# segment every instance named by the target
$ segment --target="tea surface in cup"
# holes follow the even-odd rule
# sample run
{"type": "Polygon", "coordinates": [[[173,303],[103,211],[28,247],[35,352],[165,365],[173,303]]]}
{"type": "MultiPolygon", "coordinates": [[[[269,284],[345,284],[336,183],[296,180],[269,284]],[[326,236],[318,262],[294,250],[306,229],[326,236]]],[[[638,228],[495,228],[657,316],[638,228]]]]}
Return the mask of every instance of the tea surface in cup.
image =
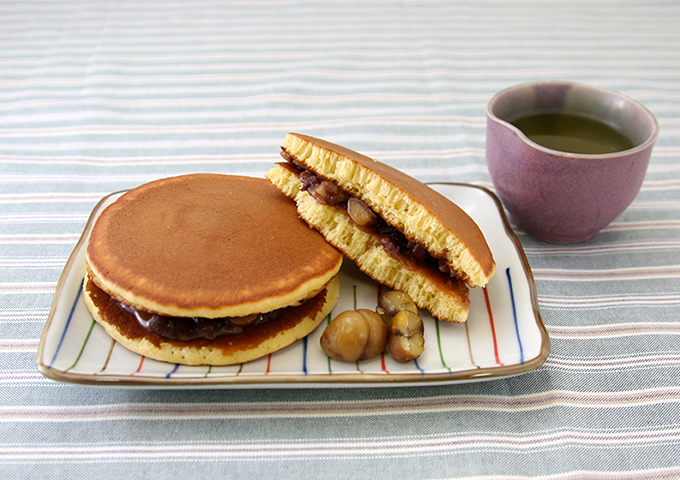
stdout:
{"type": "Polygon", "coordinates": [[[520,115],[508,120],[522,131],[529,139],[542,146],[558,151],[582,154],[602,154],[619,152],[635,147],[635,142],[630,138],[615,124],[605,122],[590,116],[564,112],[540,111],[520,115]]]}

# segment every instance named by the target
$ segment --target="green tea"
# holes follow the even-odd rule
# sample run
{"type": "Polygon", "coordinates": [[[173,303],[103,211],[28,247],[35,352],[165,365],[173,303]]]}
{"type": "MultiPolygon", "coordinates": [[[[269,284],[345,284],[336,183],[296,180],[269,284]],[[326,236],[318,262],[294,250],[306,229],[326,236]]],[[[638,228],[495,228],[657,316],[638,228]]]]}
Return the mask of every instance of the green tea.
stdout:
{"type": "Polygon", "coordinates": [[[554,112],[542,112],[540,113],[531,113],[513,118],[509,121],[522,131],[526,136],[539,145],[558,151],[582,154],[602,154],[618,152],[635,147],[635,143],[616,126],[584,115],[554,112]]]}

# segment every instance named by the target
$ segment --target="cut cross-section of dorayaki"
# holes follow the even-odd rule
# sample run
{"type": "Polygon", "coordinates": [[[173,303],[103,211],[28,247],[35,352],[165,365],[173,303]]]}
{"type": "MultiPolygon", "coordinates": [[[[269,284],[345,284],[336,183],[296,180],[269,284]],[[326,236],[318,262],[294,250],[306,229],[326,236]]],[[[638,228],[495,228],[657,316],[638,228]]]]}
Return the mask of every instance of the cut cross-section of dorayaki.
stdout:
{"type": "Polygon", "coordinates": [[[421,182],[390,166],[344,147],[306,135],[289,133],[281,150],[285,161],[277,164],[265,175],[273,184],[296,202],[300,216],[376,281],[409,294],[420,308],[426,309],[441,320],[461,322],[467,320],[469,305],[468,286],[485,286],[495,272],[495,263],[487,242],[477,224],[459,207],[445,197],[421,182]]]}

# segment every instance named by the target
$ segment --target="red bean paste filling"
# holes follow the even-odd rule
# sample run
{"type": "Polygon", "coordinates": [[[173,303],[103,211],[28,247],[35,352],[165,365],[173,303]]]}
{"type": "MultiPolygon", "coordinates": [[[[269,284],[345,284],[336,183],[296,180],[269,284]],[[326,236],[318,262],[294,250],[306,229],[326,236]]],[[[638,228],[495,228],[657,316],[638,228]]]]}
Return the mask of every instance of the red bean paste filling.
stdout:
{"type": "Polygon", "coordinates": [[[423,246],[406,237],[404,233],[388,223],[363,202],[342,189],[334,183],[311,171],[282,147],[281,155],[287,162],[279,164],[297,175],[302,183],[302,190],[307,192],[320,203],[334,206],[340,211],[351,217],[348,212],[348,201],[360,202],[364,208],[370,211],[376,218],[369,224],[356,226],[377,238],[388,255],[400,261],[404,267],[414,271],[419,264],[435,268],[454,279],[458,279],[456,272],[452,271],[445,259],[438,259],[430,254],[423,246]]]}
{"type": "Polygon", "coordinates": [[[228,335],[236,335],[242,332],[246,326],[255,325],[260,325],[274,321],[283,316],[289,308],[283,308],[266,313],[253,315],[249,323],[244,324],[242,317],[231,319],[231,317],[220,318],[184,317],[178,317],[166,316],[139,310],[114,299],[117,306],[125,312],[134,316],[142,328],[168,340],[188,341],[198,339],[213,340],[218,337],[228,335]]]}

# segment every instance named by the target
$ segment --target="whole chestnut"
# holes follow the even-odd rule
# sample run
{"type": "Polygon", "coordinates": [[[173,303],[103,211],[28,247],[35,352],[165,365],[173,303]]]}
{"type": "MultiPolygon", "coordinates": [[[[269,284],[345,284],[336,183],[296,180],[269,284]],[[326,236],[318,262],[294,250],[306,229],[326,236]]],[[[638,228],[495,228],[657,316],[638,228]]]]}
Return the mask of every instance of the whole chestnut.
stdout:
{"type": "Polygon", "coordinates": [[[379,315],[369,309],[358,309],[345,311],[336,316],[325,329],[320,340],[321,349],[331,358],[341,361],[350,362],[369,359],[381,354],[385,349],[387,342],[387,327],[379,315]]]}

